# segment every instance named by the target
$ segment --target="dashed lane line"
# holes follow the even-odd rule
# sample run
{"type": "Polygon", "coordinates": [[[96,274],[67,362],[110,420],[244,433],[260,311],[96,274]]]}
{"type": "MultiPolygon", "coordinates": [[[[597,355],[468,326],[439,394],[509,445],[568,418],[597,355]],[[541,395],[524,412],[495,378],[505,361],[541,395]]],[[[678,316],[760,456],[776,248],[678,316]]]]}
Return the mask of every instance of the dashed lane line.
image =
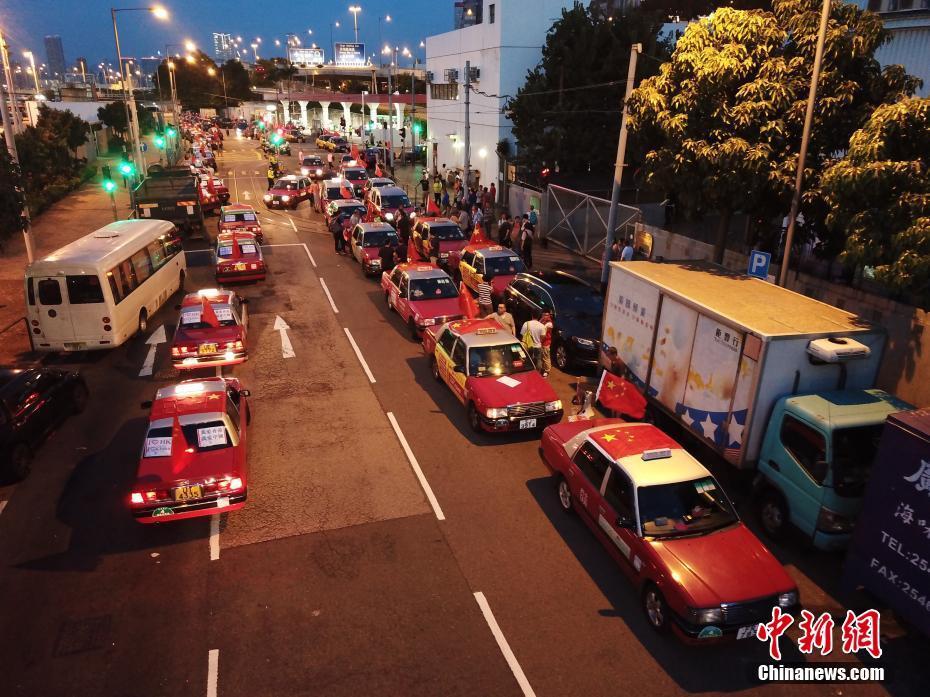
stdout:
{"type": "Polygon", "coordinates": [[[207,688],[207,697],[217,697],[218,681],[218,671],[219,649],[211,649],[208,653],[208,665],[207,688]]]}
{"type": "MultiPolygon", "coordinates": [[[[269,244],[261,245],[262,248],[271,247],[289,247],[296,246],[303,247],[310,261],[314,268],[318,267],[311,253],[307,244],[305,243],[278,243],[276,244],[269,244]]],[[[335,308],[333,305],[335,311],[338,312],[335,308]]],[[[331,298],[330,301],[332,303],[331,298]]]]}
{"type": "Polygon", "coordinates": [[[325,293],[334,312],[338,315],[339,311],[327,286],[324,279],[320,276],[319,278],[320,283],[325,293]]]}
{"type": "Polygon", "coordinates": [[[525,697],[535,697],[535,693],[526,677],[497,622],[483,593],[479,591],[473,594],[488,625],[500,649],[525,697]]]}
{"type": "Polygon", "coordinates": [[[362,354],[361,351],[348,328],[344,326],[344,331],[361,365],[368,378],[372,384],[376,383],[376,380],[362,354]]]}
{"type": "Polygon", "coordinates": [[[220,544],[219,540],[220,530],[220,514],[210,516],[210,535],[209,539],[210,555],[211,562],[219,559],[220,555],[220,544]]]}
{"type": "Polygon", "coordinates": [[[438,520],[445,520],[444,514],[418,462],[395,417],[392,412],[387,412],[386,415],[407,457],[411,467],[421,486],[438,520]]]}

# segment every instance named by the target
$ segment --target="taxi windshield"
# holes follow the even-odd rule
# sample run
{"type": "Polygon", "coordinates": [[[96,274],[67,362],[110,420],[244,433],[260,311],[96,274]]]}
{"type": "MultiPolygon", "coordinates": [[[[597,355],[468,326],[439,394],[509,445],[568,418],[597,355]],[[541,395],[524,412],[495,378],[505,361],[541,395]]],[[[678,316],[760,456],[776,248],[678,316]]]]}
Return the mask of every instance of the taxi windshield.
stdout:
{"type": "Polygon", "coordinates": [[[367,173],[363,170],[345,170],[344,175],[349,181],[359,181],[367,179],[367,173]]]}
{"type": "Polygon", "coordinates": [[[274,188],[279,189],[284,189],[294,191],[298,190],[299,186],[297,180],[288,180],[282,179],[275,182],[274,188]]]}
{"type": "Polygon", "coordinates": [[[478,377],[493,376],[503,376],[533,370],[535,369],[523,346],[518,342],[494,346],[486,346],[474,347],[469,350],[469,375],[478,377]]]}
{"type": "Polygon", "coordinates": [[[305,157],[302,162],[302,166],[322,166],[322,162],[321,158],[317,157],[305,157]]]}
{"type": "Polygon", "coordinates": [[[233,445],[224,420],[210,420],[191,424],[185,424],[181,426],[182,431],[189,448],[194,449],[199,452],[203,452],[224,449],[233,445]]]}
{"type": "MultiPolygon", "coordinates": [[[[198,305],[181,309],[180,326],[186,329],[205,329],[215,326],[202,317],[202,307],[198,305]]],[[[230,326],[236,326],[237,322],[229,305],[225,304],[210,304],[217,319],[217,326],[225,327],[230,326]]]]}
{"type": "Polygon", "coordinates": [[[485,258],[485,275],[489,274],[493,276],[504,275],[514,275],[523,271],[524,267],[523,263],[519,256],[515,255],[511,256],[489,257],[485,258]]]}
{"type": "Polygon", "coordinates": [[[326,186],[326,195],[328,199],[337,199],[341,198],[341,186],[326,186]]]}
{"type": "MultiPolygon", "coordinates": [[[[257,246],[251,241],[246,242],[240,241],[238,242],[240,253],[244,255],[257,255],[257,246]]],[[[230,242],[225,244],[220,244],[217,249],[217,255],[222,258],[231,258],[233,255],[233,250],[232,243],[230,242]]]]}
{"type": "Polygon", "coordinates": [[[391,208],[409,207],[409,200],[406,195],[399,194],[395,195],[381,195],[381,207],[391,208]]]}
{"type": "Polygon", "coordinates": [[[735,523],[738,519],[732,507],[712,476],[694,480],[638,488],[640,518],[644,535],[652,537],[674,537],[706,533],[735,523]]]}
{"type": "Polygon", "coordinates": [[[443,225],[439,226],[429,226],[429,236],[441,240],[464,240],[465,236],[461,229],[456,225],[443,225]]]}
{"type": "Polygon", "coordinates": [[[385,243],[398,244],[398,237],[395,231],[391,230],[374,230],[365,233],[364,237],[363,246],[367,248],[383,246],[385,243]]]}
{"type": "Polygon", "coordinates": [[[413,279],[410,283],[410,300],[414,301],[419,300],[428,300],[452,298],[456,298],[458,294],[457,290],[450,278],[441,276],[427,278],[413,279]]]}
{"type": "Polygon", "coordinates": [[[223,223],[248,222],[255,222],[257,219],[255,212],[240,212],[238,213],[227,213],[223,215],[223,223]]]}

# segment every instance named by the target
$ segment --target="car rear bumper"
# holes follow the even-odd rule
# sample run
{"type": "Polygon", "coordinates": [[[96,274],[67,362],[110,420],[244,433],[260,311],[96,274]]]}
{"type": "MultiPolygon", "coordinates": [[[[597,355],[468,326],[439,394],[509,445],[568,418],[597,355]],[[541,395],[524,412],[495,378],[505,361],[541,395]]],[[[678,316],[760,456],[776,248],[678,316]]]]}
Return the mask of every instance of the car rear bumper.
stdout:
{"type": "Polygon", "coordinates": [[[285,202],[278,200],[274,200],[268,201],[264,201],[267,208],[296,208],[300,200],[293,200],[285,202]]]}
{"type": "Polygon", "coordinates": [[[174,367],[180,370],[190,369],[208,366],[224,366],[240,364],[249,358],[246,350],[228,352],[224,351],[213,354],[182,357],[172,357],[172,363],[174,367]],[[227,357],[227,353],[231,353],[232,357],[227,357]]]}
{"type": "Polygon", "coordinates": [[[480,415],[481,426],[483,430],[494,433],[507,432],[532,431],[538,430],[561,421],[563,414],[563,410],[559,410],[554,412],[548,412],[543,416],[519,418],[513,417],[509,417],[498,419],[490,419],[483,415],[480,415]],[[521,422],[535,421],[534,425],[521,427],[521,422]]]}
{"type": "Polygon", "coordinates": [[[242,281],[265,280],[266,276],[266,270],[247,270],[245,271],[217,272],[215,275],[217,282],[224,281],[233,281],[231,282],[242,281]]]}
{"type": "Polygon", "coordinates": [[[176,521],[189,518],[213,515],[233,511],[240,509],[245,505],[247,498],[247,490],[227,497],[218,497],[187,503],[164,506],[149,506],[134,508],[131,513],[137,521],[144,524],[150,524],[176,521]],[[228,501],[227,505],[221,505],[224,498],[228,501]]]}

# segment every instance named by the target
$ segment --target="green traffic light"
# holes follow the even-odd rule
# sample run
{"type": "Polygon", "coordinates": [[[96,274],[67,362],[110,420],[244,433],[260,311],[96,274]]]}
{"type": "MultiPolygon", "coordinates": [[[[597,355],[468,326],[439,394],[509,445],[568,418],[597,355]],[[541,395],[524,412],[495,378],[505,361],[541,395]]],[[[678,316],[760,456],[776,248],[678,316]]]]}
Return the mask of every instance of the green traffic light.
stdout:
{"type": "Polygon", "coordinates": [[[165,132],[166,134],[167,135],[172,137],[176,135],[176,130],[172,127],[168,127],[165,132]]]}
{"type": "Polygon", "coordinates": [[[133,174],[135,169],[132,163],[125,162],[121,162],[118,166],[119,171],[124,175],[129,175],[133,174]]]}
{"type": "Polygon", "coordinates": [[[164,148],[165,146],[165,140],[164,138],[160,136],[156,136],[154,140],[155,145],[159,148],[164,148]]]}
{"type": "Polygon", "coordinates": [[[420,135],[422,131],[422,126],[419,124],[414,124],[412,128],[414,133],[417,135],[420,135]]]}
{"type": "Polygon", "coordinates": [[[116,189],[116,185],[113,181],[108,179],[103,181],[103,187],[106,192],[111,193],[116,189]]]}

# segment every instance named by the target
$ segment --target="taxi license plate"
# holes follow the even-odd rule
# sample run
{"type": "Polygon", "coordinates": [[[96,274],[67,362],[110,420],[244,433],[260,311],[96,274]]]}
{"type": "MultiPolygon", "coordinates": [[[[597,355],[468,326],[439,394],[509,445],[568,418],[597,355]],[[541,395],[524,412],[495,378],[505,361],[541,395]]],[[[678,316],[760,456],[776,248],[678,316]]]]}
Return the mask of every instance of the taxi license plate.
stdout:
{"type": "Polygon", "coordinates": [[[236,263],[234,267],[235,271],[243,271],[246,269],[246,265],[243,263],[236,263]]]}
{"type": "Polygon", "coordinates": [[[174,488],[174,497],[176,501],[184,501],[202,498],[202,486],[198,485],[190,485],[188,486],[182,486],[174,488]]]}
{"type": "Polygon", "coordinates": [[[198,349],[198,353],[202,355],[207,354],[215,354],[217,351],[217,344],[201,344],[198,349]]]}
{"type": "Polygon", "coordinates": [[[522,430],[535,428],[537,425],[537,419],[525,419],[519,422],[519,429],[522,430]]]}
{"type": "Polygon", "coordinates": [[[736,637],[738,641],[747,638],[755,637],[757,633],[758,624],[740,627],[736,637]]]}

